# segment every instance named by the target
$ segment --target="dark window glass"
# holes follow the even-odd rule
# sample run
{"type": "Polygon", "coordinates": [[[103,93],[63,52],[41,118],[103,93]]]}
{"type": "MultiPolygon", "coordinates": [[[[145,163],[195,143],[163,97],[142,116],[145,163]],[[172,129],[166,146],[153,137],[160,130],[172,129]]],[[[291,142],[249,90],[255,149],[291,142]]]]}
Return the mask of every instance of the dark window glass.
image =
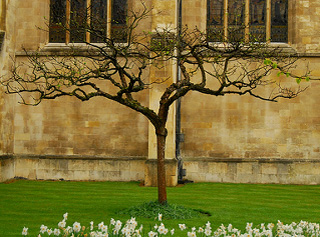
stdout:
{"type": "Polygon", "coordinates": [[[228,25],[231,26],[236,26],[234,25],[240,26],[244,24],[244,17],[245,5],[244,0],[229,0],[228,3],[228,25]]]}
{"type": "Polygon", "coordinates": [[[65,26],[66,20],[65,15],[66,17],[66,0],[51,0],[50,3],[50,12],[49,33],[49,42],[58,43],[64,43],[66,39],[65,26]]]}
{"type": "Polygon", "coordinates": [[[85,42],[86,38],[86,32],[89,32],[90,38],[90,42],[103,42],[103,41],[107,35],[107,27],[109,23],[111,26],[111,36],[118,42],[126,42],[127,36],[127,0],[111,0],[111,6],[112,18],[111,22],[107,22],[108,4],[108,0],[91,0],[91,15],[88,17],[87,0],[70,0],[70,22],[66,22],[67,9],[66,0],[50,0],[49,42],[53,42],[66,43],[66,30],[70,31],[70,42],[85,42]],[[70,23],[68,29],[66,23],[70,23]]]}
{"type": "MultiPolygon", "coordinates": [[[[271,42],[288,42],[288,0],[271,0],[271,42]]],[[[255,40],[262,41],[266,41],[267,10],[266,8],[267,0],[250,0],[249,13],[249,22],[250,40],[255,41],[255,40]]],[[[228,0],[228,11],[227,16],[228,22],[229,40],[242,40],[244,35],[245,11],[245,0],[228,0]],[[232,35],[235,39],[230,38],[232,35]]],[[[208,39],[211,41],[219,41],[218,35],[222,36],[224,23],[223,21],[224,17],[223,0],[207,0],[207,27],[208,39]]]]}
{"type": "Polygon", "coordinates": [[[84,42],[85,38],[85,32],[87,21],[86,0],[71,0],[70,24],[70,41],[73,42],[84,42]]]}
{"type": "Polygon", "coordinates": [[[96,0],[91,2],[91,20],[90,41],[93,42],[103,42],[103,39],[106,37],[107,33],[107,0],[96,0]]]}
{"type": "Polygon", "coordinates": [[[112,3],[112,15],[111,30],[111,34],[112,38],[116,40],[118,42],[126,42],[127,34],[127,23],[126,25],[127,19],[127,0],[113,0],[112,3]]]}
{"type": "Polygon", "coordinates": [[[288,0],[272,0],[271,22],[271,41],[274,42],[288,42],[288,0]]]}
{"type": "Polygon", "coordinates": [[[250,28],[249,26],[250,32],[250,36],[252,41],[265,41],[266,39],[266,1],[264,0],[251,0],[250,3],[250,28]]]}
{"type": "Polygon", "coordinates": [[[211,40],[220,41],[219,37],[223,36],[223,0],[208,0],[207,3],[207,28],[208,38],[211,40]]]}
{"type": "Polygon", "coordinates": [[[229,0],[228,3],[228,22],[229,40],[234,41],[242,41],[244,37],[244,33],[245,29],[244,25],[245,11],[245,1],[243,0],[229,0]]]}

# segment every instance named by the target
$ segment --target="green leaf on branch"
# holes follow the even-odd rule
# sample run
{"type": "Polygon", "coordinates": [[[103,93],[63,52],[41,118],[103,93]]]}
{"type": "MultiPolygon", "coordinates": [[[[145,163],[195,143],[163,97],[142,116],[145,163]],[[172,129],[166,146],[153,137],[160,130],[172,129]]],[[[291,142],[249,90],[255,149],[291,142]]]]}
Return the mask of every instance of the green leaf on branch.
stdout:
{"type": "Polygon", "coordinates": [[[278,77],[284,74],[282,71],[280,72],[278,72],[277,75],[278,77]]]}
{"type": "Polygon", "coordinates": [[[310,81],[310,77],[308,75],[305,80],[308,82],[310,81]]]}
{"type": "Polygon", "coordinates": [[[272,63],[270,59],[265,59],[264,62],[265,65],[270,65],[272,63]]]}
{"type": "Polygon", "coordinates": [[[302,79],[303,78],[296,78],[296,81],[299,85],[300,83],[302,79]]]}

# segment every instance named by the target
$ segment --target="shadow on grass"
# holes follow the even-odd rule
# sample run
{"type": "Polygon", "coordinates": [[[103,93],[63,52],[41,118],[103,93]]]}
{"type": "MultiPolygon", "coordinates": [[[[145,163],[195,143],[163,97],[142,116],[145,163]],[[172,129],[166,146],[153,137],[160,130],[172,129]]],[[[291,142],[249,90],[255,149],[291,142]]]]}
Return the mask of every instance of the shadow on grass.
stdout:
{"type": "Polygon", "coordinates": [[[168,203],[163,205],[161,204],[157,201],[150,201],[152,202],[147,202],[137,206],[131,207],[120,211],[116,214],[124,215],[128,215],[131,217],[135,217],[154,218],[161,214],[167,219],[189,219],[198,218],[201,216],[199,215],[204,215],[211,216],[210,212],[199,209],[194,209],[188,208],[174,204],[170,204],[168,203]]]}

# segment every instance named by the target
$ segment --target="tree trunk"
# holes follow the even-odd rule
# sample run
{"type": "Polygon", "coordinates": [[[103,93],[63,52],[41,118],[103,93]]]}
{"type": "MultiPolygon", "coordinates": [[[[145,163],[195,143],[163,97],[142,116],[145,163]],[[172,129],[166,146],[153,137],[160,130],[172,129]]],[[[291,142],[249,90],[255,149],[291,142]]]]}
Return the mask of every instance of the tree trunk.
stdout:
{"type": "Polygon", "coordinates": [[[158,190],[158,200],[160,204],[166,204],[167,202],[166,182],[165,160],[165,146],[167,133],[166,135],[166,129],[165,128],[160,130],[165,131],[165,132],[157,132],[157,170],[158,190]]]}

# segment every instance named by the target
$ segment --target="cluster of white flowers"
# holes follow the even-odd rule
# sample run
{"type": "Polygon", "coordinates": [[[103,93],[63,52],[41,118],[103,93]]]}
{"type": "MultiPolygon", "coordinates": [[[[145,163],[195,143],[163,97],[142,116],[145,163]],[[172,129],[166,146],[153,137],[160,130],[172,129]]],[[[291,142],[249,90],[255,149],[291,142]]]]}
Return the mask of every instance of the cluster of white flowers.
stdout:
{"type": "Polygon", "coordinates": [[[277,234],[282,237],[293,236],[298,236],[296,237],[305,236],[320,236],[320,225],[317,223],[310,223],[305,221],[301,221],[298,223],[292,222],[291,224],[287,224],[285,225],[280,221],[278,221],[277,226],[277,234]]]}
{"type": "MultiPolygon", "coordinates": [[[[134,237],[140,237],[144,236],[151,237],[158,237],[166,235],[175,235],[175,229],[168,230],[162,222],[162,214],[158,214],[158,220],[161,224],[155,224],[151,231],[143,232],[143,225],[138,226],[138,223],[134,217],[126,221],[125,225],[119,220],[110,219],[110,225],[106,225],[102,222],[95,226],[93,221],[90,222],[90,229],[83,226],[78,222],[74,222],[72,226],[67,226],[68,213],[63,214],[63,220],[58,223],[58,228],[51,229],[44,225],[41,225],[38,237],[48,236],[81,237],[107,237],[111,236],[134,237]]],[[[313,237],[320,237],[320,225],[317,223],[310,223],[305,221],[301,221],[298,223],[284,224],[279,221],[276,225],[270,223],[266,225],[263,223],[254,228],[252,223],[247,223],[244,233],[241,230],[234,228],[232,224],[226,226],[222,224],[214,231],[212,230],[211,223],[207,222],[204,226],[196,228],[196,227],[189,228],[184,224],[179,224],[177,228],[181,231],[178,236],[183,235],[183,231],[189,237],[202,237],[206,236],[219,237],[221,236],[226,237],[270,237],[274,236],[281,237],[287,237],[291,236],[298,237],[308,236],[313,237]]],[[[28,228],[24,227],[21,235],[28,236],[28,228]]]]}

